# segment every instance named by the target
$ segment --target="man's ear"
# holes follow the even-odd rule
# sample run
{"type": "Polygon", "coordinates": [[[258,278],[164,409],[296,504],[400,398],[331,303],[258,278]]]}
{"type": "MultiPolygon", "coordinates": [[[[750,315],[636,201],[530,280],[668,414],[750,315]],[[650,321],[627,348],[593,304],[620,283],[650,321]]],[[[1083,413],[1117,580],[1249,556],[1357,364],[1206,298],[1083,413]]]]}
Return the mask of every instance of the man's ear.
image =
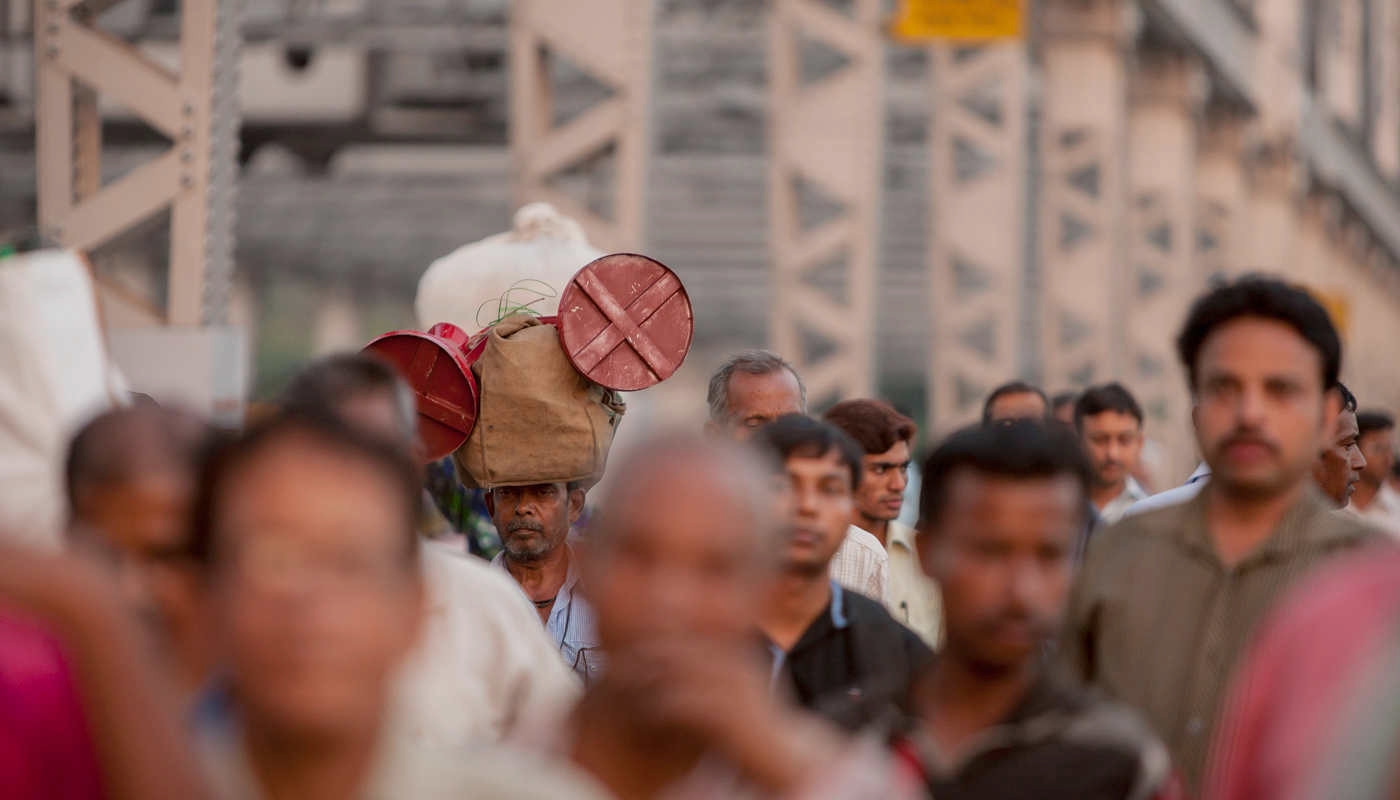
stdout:
{"type": "Polygon", "coordinates": [[[582,515],[586,501],[586,490],[580,488],[569,491],[568,496],[568,509],[569,521],[571,525],[578,522],[582,515]]]}

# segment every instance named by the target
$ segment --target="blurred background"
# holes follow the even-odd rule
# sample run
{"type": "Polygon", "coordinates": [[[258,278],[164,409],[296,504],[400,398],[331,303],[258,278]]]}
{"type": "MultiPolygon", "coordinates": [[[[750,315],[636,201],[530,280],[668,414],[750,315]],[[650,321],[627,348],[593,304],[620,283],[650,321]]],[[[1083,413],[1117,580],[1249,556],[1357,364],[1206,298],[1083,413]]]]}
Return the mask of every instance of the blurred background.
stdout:
{"type": "Polygon", "coordinates": [[[1190,299],[1216,277],[1264,268],[1306,283],[1329,305],[1349,344],[1344,377],[1367,406],[1400,407],[1400,373],[1392,365],[1400,312],[1400,0],[494,0],[0,0],[0,238],[47,240],[88,251],[112,348],[135,388],[159,394],[187,389],[224,416],[273,393],[303,360],[415,323],[412,299],[427,264],[464,244],[507,229],[519,204],[544,199],[580,221],[597,248],[646,252],[679,272],[695,304],[697,341],[684,371],[655,391],[665,416],[700,420],[707,372],[731,349],[769,344],[800,365],[819,407],[839,397],[881,394],[919,419],[927,436],[972,419],[993,386],[1019,376],[1055,392],[1120,378],[1139,395],[1172,476],[1193,466],[1188,401],[1171,342],[1190,299]]]}

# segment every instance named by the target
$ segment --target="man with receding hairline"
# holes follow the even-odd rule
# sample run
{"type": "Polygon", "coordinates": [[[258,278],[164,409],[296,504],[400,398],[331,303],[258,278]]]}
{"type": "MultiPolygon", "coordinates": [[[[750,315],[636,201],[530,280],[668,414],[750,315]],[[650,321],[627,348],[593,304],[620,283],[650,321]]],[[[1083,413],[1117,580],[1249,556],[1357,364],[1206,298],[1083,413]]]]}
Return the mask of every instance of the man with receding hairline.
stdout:
{"type": "Polygon", "coordinates": [[[652,441],[617,466],[613,491],[600,506],[589,547],[581,553],[584,589],[597,614],[598,633],[609,663],[564,724],[553,730],[546,747],[619,797],[796,798],[906,797],[909,789],[873,740],[854,744],[769,692],[769,673],[752,644],[756,616],[776,562],[777,543],[770,480],[751,454],[694,438],[677,437],[652,441]]]}
{"type": "MultiPolygon", "coordinates": [[[[707,391],[709,418],[705,426],[706,433],[744,443],[761,427],[784,416],[806,413],[806,389],[794,367],[777,354],[764,350],[747,350],[731,356],[712,374],[707,391]]],[[[832,561],[830,575],[844,586],[877,600],[886,600],[889,589],[889,558],[880,539],[852,524],[832,561]]]]}

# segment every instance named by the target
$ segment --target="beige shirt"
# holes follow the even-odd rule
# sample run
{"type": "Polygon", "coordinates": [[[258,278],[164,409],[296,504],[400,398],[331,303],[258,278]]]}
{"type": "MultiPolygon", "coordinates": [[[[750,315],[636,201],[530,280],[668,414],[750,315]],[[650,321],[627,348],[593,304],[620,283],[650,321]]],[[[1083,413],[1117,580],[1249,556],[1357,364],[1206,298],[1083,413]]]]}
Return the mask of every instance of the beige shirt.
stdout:
{"type": "Polygon", "coordinates": [[[881,602],[888,601],[889,567],[889,556],[876,537],[852,524],[848,529],[845,539],[830,563],[829,572],[831,578],[844,587],[881,602]]]}
{"type": "Polygon", "coordinates": [[[893,617],[919,635],[930,648],[937,648],[941,635],[941,600],[938,585],[923,572],[915,544],[913,529],[896,521],[891,521],[887,530],[887,551],[889,562],[889,575],[887,607],[893,617]]]}
{"type": "Polygon", "coordinates": [[[1227,686],[1243,652],[1261,623],[1288,589],[1325,561],[1362,545],[1384,540],[1368,526],[1350,516],[1334,511],[1311,484],[1302,500],[1288,512],[1268,540],[1231,567],[1221,563],[1205,522],[1207,491],[1184,503],[1128,518],[1096,536],[1071,596],[1067,629],[1061,650],[1075,673],[1115,699],[1137,710],[1166,744],[1192,791],[1199,789],[1227,686]]]}
{"type": "Polygon", "coordinates": [[[1364,510],[1358,509],[1353,505],[1348,506],[1349,510],[1387,534],[1395,538],[1400,538],[1400,496],[1386,484],[1382,486],[1370,505],[1364,510]]]}
{"type": "Polygon", "coordinates": [[[392,752],[410,751],[454,760],[469,750],[500,742],[539,720],[554,717],[578,699],[582,686],[559,657],[558,649],[541,624],[539,617],[512,578],[470,554],[433,542],[423,543],[422,558],[427,595],[427,614],[422,638],[399,675],[387,743],[392,752]]]}

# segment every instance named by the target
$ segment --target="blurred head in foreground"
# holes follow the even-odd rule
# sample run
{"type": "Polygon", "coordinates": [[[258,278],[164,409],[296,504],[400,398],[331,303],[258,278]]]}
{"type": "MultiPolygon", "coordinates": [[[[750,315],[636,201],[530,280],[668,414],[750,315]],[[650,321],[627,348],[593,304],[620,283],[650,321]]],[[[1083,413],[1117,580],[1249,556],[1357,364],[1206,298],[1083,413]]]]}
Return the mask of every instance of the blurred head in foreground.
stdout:
{"type": "Polygon", "coordinates": [[[672,637],[700,638],[730,644],[747,641],[755,627],[755,612],[774,565],[775,537],[771,516],[772,504],[771,481],[754,456],[726,444],[685,436],[662,437],[616,466],[618,479],[601,509],[594,536],[584,554],[583,586],[596,612],[601,643],[611,657],[649,639],[672,637]]]}
{"type": "Polygon", "coordinates": [[[1027,421],[965,429],[948,438],[925,461],[921,494],[918,545],[925,570],[941,587],[945,620],[944,653],[980,673],[998,674],[1023,668],[1060,626],[1068,599],[1074,542],[1083,527],[1091,470],[1075,437],[1068,429],[1027,421]]]}
{"type": "Polygon", "coordinates": [[[215,429],[195,415],[146,403],[103,413],[81,428],[71,442],[64,470],[70,513],[69,536],[73,547],[113,570],[128,608],[151,635],[151,643],[187,690],[196,687],[205,678],[209,659],[196,570],[190,557],[189,525],[192,497],[201,458],[217,436],[215,429]]]}
{"type": "Polygon", "coordinates": [[[404,449],[331,418],[302,411],[277,415],[254,428],[213,456],[202,476],[195,511],[194,552],[207,566],[214,623],[243,725],[270,738],[300,743],[372,736],[380,720],[392,672],[414,643],[423,609],[415,527],[421,489],[416,465],[404,449]]]}

